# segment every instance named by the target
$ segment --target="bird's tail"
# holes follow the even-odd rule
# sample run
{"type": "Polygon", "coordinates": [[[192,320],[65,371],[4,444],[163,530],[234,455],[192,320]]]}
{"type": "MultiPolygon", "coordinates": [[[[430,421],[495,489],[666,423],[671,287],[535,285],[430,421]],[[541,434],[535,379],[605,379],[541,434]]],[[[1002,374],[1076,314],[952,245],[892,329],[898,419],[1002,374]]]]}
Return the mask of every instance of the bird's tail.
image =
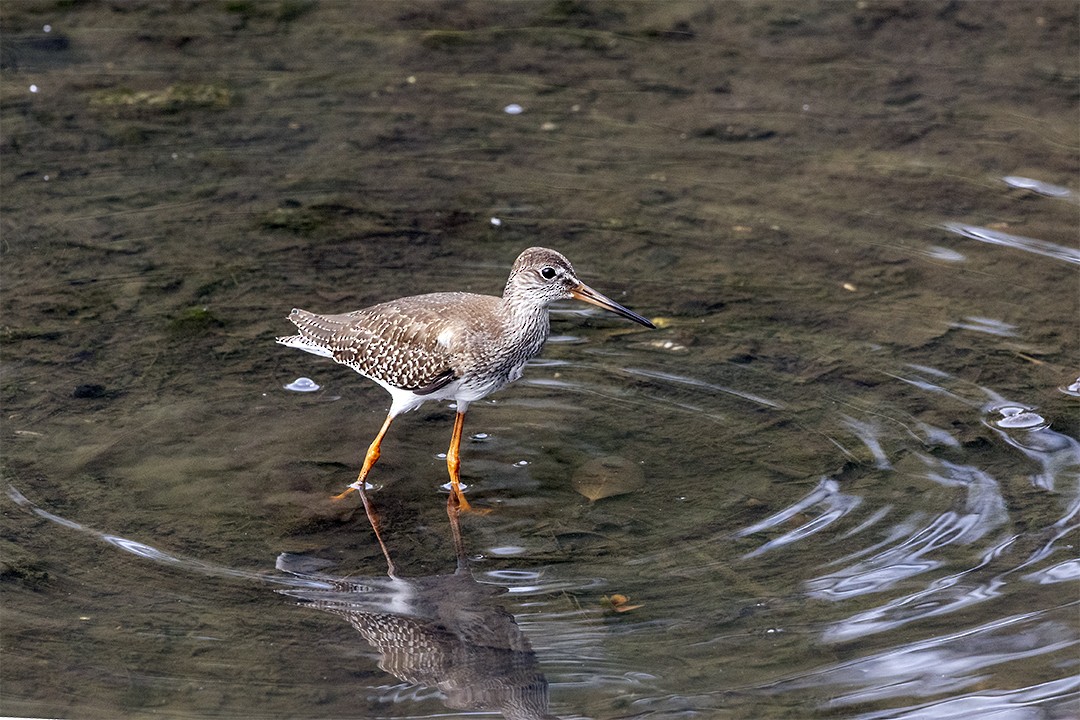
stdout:
{"type": "Polygon", "coordinates": [[[322,357],[335,358],[329,343],[322,340],[319,333],[311,331],[321,326],[318,321],[321,317],[313,313],[299,309],[294,308],[288,318],[300,329],[301,334],[276,338],[276,342],[285,346],[302,350],[322,357]]]}

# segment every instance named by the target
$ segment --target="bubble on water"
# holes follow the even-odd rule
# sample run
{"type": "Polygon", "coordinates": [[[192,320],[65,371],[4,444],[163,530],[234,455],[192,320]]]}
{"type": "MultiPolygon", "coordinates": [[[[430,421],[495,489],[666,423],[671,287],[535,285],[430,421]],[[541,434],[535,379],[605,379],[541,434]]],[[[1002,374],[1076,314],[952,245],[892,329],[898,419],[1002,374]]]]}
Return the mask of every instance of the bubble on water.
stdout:
{"type": "Polygon", "coordinates": [[[29,87],[29,91],[32,93],[36,93],[40,90],[36,84],[31,84],[29,87]]]}
{"type": "Polygon", "coordinates": [[[511,103],[504,107],[503,111],[507,114],[514,115],[521,114],[523,111],[523,107],[516,103],[511,103]]]}
{"type": "Polygon", "coordinates": [[[322,387],[309,378],[305,377],[299,377],[291,383],[284,385],[284,389],[296,392],[313,392],[318,391],[322,387]]]}
{"type": "Polygon", "coordinates": [[[47,33],[51,32],[52,28],[52,26],[48,24],[47,24],[43,26],[43,32],[47,33]]]}
{"type": "Polygon", "coordinates": [[[1061,392],[1076,397],[1080,397],[1080,377],[1078,377],[1076,381],[1064,387],[1059,388],[1061,392]]]}
{"type": "Polygon", "coordinates": [[[485,441],[490,438],[489,434],[481,432],[482,433],[476,433],[471,436],[471,440],[479,442],[485,441]]]}
{"type": "Polygon", "coordinates": [[[507,546],[493,547],[489,549],[489,554],[496,556],[503,557],[519,555],[524,553],[526,549],[520,546],[510,545],[507,546]]]}
{"type": "Polygon", "coordinates": [[[495,227],[498,227],[502,225],[502,221],[500,218],[496,217],[491,217],[490,220],[490,224],[495,227]]]}
{"type": "Polygon", "coordinates": [[[525,460],[521,460],[513,464],[516,467],[524,467],[530,464],[529,461],[525,460]]]}
{"type": "Polygon", "coordinates": [[[1048,427],[1048,422],[1040,415],[1031,409],[1020,406],[1009,406],[996,407],[994,411],[1000,414],[1000,418],[993,420],[993,424],[1004,429],[1019,429],[1030,430],[1048,427]]]}

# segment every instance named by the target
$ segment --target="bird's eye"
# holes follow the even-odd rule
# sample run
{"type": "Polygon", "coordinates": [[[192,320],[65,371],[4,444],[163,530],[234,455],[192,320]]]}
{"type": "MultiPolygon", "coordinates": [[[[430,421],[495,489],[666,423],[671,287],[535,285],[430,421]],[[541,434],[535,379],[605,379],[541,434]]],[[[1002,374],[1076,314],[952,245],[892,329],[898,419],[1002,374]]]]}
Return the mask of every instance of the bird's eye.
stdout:
{"type": "Polygon", "coordinates": [[[558,274],[554,267],[547,266],[542,268],[540,272],[543,278],[550,280],[554,278],[558,274]]]}

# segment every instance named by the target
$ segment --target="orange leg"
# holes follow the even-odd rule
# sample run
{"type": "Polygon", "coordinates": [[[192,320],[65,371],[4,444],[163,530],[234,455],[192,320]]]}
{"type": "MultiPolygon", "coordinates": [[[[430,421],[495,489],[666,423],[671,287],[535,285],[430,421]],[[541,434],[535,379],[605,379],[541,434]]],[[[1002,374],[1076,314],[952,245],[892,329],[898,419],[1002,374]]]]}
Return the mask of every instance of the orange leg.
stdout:
{"type": "Polygon", "coordinates": [[[451,484],[451,493],[455,497],[457,505],[461,511],[468,512],[472,509],[460,488],[459,472],[460,468],[460,445],[463,425],[465,414],[460,412],[456,414],[450,446],[447,453],[447,463],[451,484]]]}
{"type": "Polygon", "coordinates": [[[363,465],[356,481],[348,486],[343,492],[337,495],[333,496],[332,500],[341,500],[355,490],[362,491],[365,483],[366,477],[373,466],[380,456],[380,448],[382,440],[391,424],[394,416],[388,415],[375,439],[372,442],[367,451],[363,465]]]}
{"type": "Polygon", "coordinates": [[[362,468],[356,481],[348,486],[345,491],[332,497],[336,501],[342,499],[352,492],[357,490],[362,501],[365,511],[388,566],[388,575],[395,576],[395,567],[380,533],[378,517],[365,491],[366,476],[380,456],[380,448],[382,440],[393,420],[393,416],[388,415],[376,437],[368,448],[362,468]]]}
{"type": "Polygon", "coordinates": [[[379,529],[379,523],[377,515],[372,504],[368,498],[364,489],[363,482],[357,490],[363,503],[368,518],[382,552],[387,563],[388,573],[393,578],[396,574],[396,570],[387,548],[381,536],[379,529]]]}
{"type": "Polygon", "coordinates": [[[467,560],[460,526],[459,517],[461,509],[459,506],[459,497],[452,492],[448,495],[447,506],[447,512],[451,526],[453,542],[457,561],[457,566],[459,570],[467,567],[467,560]]]}

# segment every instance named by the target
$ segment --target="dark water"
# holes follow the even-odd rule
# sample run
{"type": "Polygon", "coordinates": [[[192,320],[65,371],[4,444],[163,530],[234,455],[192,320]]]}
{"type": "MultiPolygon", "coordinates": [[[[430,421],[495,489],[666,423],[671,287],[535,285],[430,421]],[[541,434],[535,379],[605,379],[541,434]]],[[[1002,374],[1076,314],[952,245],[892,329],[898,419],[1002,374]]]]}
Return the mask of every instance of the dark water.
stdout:
{"type": "Polygon", "coordinates": [[[482,710],[507,717],[678,718],[1069,718],[1078,716],[1080,445],[1078,15],[1076,2],[868,3],[110,3],[4,3],[0,8],[3,518],[0,581],[0,714],[63,717],[458,717],[482,710]],[[553,313],[554,338],[519,383],[472,407],[462,467],[471,502],[492,512],[461,517],[465,568],[457,571],[443,484],[453,410],[430,404],[395,423],[371,481],[399,578],[391,579],[358,502],[328,500],[351,480],[389,402],[385,393],[345,368],[274,344],[291,306],[342,312],[397,296],[443,289],[498,293],[519,250],[537,243],[564,251],[587,283],[658,322],[655,332],[570,304],[553,313]],[[302,375],[322,386],[312,394],[282,388],[302,375]]]}

